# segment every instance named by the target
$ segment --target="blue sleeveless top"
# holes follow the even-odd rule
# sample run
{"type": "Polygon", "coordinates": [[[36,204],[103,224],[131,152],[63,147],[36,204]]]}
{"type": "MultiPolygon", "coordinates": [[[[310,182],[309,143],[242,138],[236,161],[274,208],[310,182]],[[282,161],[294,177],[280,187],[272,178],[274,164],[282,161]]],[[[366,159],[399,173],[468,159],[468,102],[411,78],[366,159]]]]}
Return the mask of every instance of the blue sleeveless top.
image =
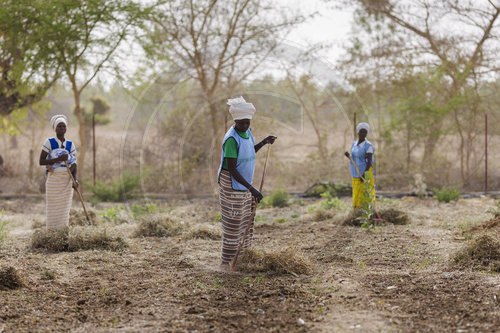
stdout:
{"type": "MultiPolygon", "coordinates": [[[[255,156],[254,139],[250,129],[246,132],[250,135],[248,139],[242,138],[232,126],[225,135],[223,140],[220,166],[218,172],[218,182],[221,172],[224,159],[224,144],[230,137],[234,138],[237,144],[238,155],[237,160],[236,169],[249,184],[252,184],[255,167],[255,156]]],[[[248,190],[247,188],[237,181],[231,176],[232,184],[232,188],[235,190],[244,191],[248,190]]]]}
{"type": "MultiPolygon", "coordinates": [[[[351,156],[353,160],[356,164],[358,168],[362,176],[366,170],[366,153],[372,153],[372,168],[374,164],[374,148],[371,142],[365,139],[365,141],[359,145],[357,145],[358,141],[354,141],[351,148],[351,156]]],[[[354,166],[351,161],[350,166],[351,176],[354,178],[360,178],[354,166]]]]}

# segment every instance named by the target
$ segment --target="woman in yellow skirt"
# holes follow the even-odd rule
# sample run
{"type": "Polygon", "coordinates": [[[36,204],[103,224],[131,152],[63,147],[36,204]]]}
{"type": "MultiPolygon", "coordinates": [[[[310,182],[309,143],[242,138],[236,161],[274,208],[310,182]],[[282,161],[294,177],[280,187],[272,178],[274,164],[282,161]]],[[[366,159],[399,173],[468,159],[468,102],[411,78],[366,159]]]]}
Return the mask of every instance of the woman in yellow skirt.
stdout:
{"type": "Polygon", "coordinates": [[[350,164],[350,169],[352,178],[353,194],[353,207],[356,208],[362,207],[364,202],[371,204],[374,209],[375,203],[375,183],[373,166],[374,160],[374,145],[366,139],[370,129],[369,123],[360,123],[357,125],[358,139],[353,142],[350,155],[349,152],[345,152],[346,157],[352,157],[350,164]],[[355,167],[352,162],[353,160],[356,165],[355,167]]]}

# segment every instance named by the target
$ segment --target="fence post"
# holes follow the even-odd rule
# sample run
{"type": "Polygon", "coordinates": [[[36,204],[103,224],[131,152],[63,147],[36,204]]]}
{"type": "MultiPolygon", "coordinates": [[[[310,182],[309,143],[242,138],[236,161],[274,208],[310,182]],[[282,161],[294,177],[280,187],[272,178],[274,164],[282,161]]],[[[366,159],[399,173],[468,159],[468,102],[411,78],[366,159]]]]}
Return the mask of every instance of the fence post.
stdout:
{"type": "Polygon", "coordinates": [[[488,126],[487,122],[488,116],[486,112],[485,114],[485,172],[484,185],[484,189],[485,195],[488,191],[488,126]]]}

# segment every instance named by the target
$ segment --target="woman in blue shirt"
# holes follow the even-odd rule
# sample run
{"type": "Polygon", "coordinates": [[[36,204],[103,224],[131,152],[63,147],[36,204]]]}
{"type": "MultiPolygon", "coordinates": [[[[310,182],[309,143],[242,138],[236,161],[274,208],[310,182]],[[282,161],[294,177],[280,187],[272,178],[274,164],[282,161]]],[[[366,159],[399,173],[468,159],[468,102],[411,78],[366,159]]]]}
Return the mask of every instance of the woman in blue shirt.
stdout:
{"type": "Polygon", "coordinates": [[[350,161],[350,169],[352,178],[353,194],[353,207],[356,208],[361,207],[366,200],[370,200],[373,207],[375,203],[375,183],[373,167],[374,159],[374,147],[372,143],[366,139],[370,129],[369,123],[360,123],[357,125],[358,139],[353,142],[350,155],[349,152],[345,152],[346,157],[352,157],[352,161],[356,164],[357,168],[350,161]]]}

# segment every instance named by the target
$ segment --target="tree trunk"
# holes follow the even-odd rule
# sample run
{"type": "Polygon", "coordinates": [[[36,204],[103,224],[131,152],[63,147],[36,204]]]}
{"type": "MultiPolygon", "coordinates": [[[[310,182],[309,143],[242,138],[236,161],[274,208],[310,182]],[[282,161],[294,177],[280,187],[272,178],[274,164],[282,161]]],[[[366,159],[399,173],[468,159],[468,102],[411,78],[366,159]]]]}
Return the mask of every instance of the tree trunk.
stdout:
{"type": "Polygon", "coordinates": [[[77,151],[78,153],[78,171],[79,175],[83,175],[83,173],[86,151],[87,146],[86,133],[86,123],[81,106],[80,101],[80,91],[76,90],[76,86],[74,83],[73,94],[74,92],[75,110],[75,114],[77,118],[79,126],[79,132],[80,146],[77,151]]]}

